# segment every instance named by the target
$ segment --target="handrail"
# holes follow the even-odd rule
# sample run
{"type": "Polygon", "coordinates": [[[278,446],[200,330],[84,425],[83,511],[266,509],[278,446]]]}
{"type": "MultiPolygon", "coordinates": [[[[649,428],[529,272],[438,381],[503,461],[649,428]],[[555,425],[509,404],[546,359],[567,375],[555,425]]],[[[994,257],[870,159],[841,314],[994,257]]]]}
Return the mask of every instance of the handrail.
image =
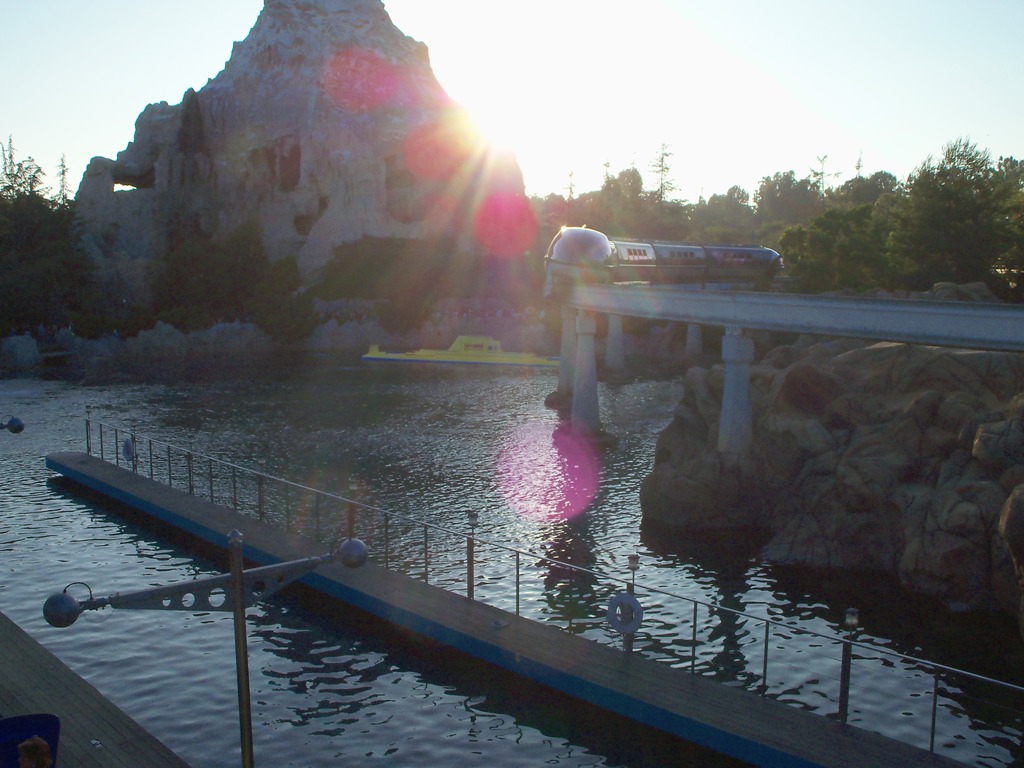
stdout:
{"type": "MultiPolygon", "coordinates": [[[[855,647],[877,656],[887,656],[908,665],[930,669],[933,678],[929,750],[934,752],[936,735],[940,674],[953,675],[994,686],[1008,692],[1024,694],[1024,687],[939,663],[900,653],[883,647],[856,641],[851,632],[845,637],[826,634],[787,623],[777,618],[752,614],[714,602],[678,594],[665,589],[635,583],[635,574],[627,579],[478,537],[475,533],[475,517],[471,517],[470,533],[398,512],[392,512],[359,500],[322,490],[154,439],[144,438],[149,444],[150,478],[156,480],[153,446],[160,446],[166,456],[168,485],[173,485],[172,450],[184,456],[187,464],[189,493],[195,494],[194,465],[197,458],[206,462],[210,468],[209,491],[213,502],[213,481],[212,468],[215,463],[231,471],[234,507],[239,512],[237,496],[237,474],[241,473],[257,478],[259,517],[263,520],[264,490],[268,481],[291,489],[313,494],[316,507],[316,537],[320,535],[319,505],[321,497],[347,506],[349,535],[353,536],[356,510],[381,516],[384,520],[383,566],[390,569],[390,520],[396,519],[423,530],[424,544],[424,580],[429,581],[429,532],[462,538],[467,542],[467,596],[474,600],[473,568],[474,550],[478,544],[515,555],[515,614],[520,615],[520,560],[524,555],[536,562],[567,569],[571,591],[574,574],[587,575],[596,580],[624,585],[629,592],[661,596],[685,602],[693,607],[690,670],[696,674],[698,608],[705,608],[709,615],[726,613],[746,620],[764,623],[763,652],[761,682],[757,689],[762,694],[767,693],[768,651],[772,628],[821,640],[828,644],[844,644],[845,673],[848,680],[850,652],[855,647]]],[[[92,453],[92,429],[97,425],[99,432],[99,458],[107,460],[103,429],[114,431],[114,461],[119,467],[123,458],[131,471],[138,471],[137,437],[134,431],[94,421],[89,414],[86,420],[86,445],[88,453],[92,453]],[[120,441],[123,434],[131,439],[131,451],[126,451],[120,441]]],[[[842,688],[840,694],[840,716],[846,722],[842,688]]],[[[632,637],[623,644],[629,650],[632,646],[632,637]]],[[[569,629],[574,624],[571,612],[568,617],[569,629]]],[[[286,515],[285,526],[290,528],[290,520],[286,515]]]]}

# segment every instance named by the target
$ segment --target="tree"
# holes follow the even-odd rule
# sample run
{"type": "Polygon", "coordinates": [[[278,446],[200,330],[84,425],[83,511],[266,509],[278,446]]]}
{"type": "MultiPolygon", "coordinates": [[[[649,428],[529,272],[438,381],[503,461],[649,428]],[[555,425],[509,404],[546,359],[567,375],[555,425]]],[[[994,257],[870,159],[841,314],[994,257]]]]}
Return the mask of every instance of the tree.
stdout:
{"type": "Polygon", "coordinates": [[[2,156],[2,175],[0,175],[0,197],[11,199],[20,195],[38,195],[44,198],[46,191],[42,184],[42,180],[45,174],[30,156],[22,161],[16,160],[12,137],[9,136],[7,146],[0,145],[0,156],[2,156]]]}
{"type": "Polygon", "coordinates": [[[936,162],[930,157],[909,176],[907,193],[895,210],[895,227],[890,242],[891,251],[902,271],[908,287],[922,289],[942,280],[962,283],[985,281],[997,289],[1006,288],[1006,280],[993,270],[1002,256],[1013,246],[1011,215],[1015,201],[1019,207],[1020,180],[1004,170],[997,172],[988,153],[964,138],[946,145],[942,159],[936,162]]]}
{"type": "Polygon", "coordinates": [[[874,217],[872,205],[863,205],[849,210],[833,208],[816,218],[806,227],[801,225],[787,229],[780,239],[779,247],[786,257],[787,269],[796,281],[801,291],[810,292],[833,291],[845,288],[863,289],[891,284],[891,277],[885,247],[888,232],[880,217],[874,217]]]}
{"type": "Polygon", "coordinates": [[[902,185],[891,173],[880,171],[869,177],[858,176],[845,182],[837,188],[831,190],[828,199],[828,204],[850,208],[864,205],[873,205],[884,195],[895,194],[902,190],[902,185]]]}
{"type": "Polygon", "coordinates": [[[39,325],[63,325],[80,316],[86,308],[96,312],[94,265],[78,246],[74,231],[74,211],[68,201],[54,201],[45,197],[42,182],[43,173],[33,159],[18,160],[10,137],[6,146],[0,146],[2,165],[0,169],[0,332],[5,333],[14,330],[34,329],[39,325]]]}
{"type": "Polygon", "coordinates": [[[834,172],[826,173],[826,162],[829,156],[826,154],[817,158],[821,170],[811,169],[810,174],[810,178],[820,197],[824,199],[827,194],[831,189],[827,186],[829,177],[837,177],[841,174],[834,172]]]}
{"type": "Polygon", "coordinates": [[[70,186],[68,180],[69,173],[64,153],[62,153],[58,167],[58,188],[56,200],[57,204],[63,206],[68,205],[70,198],[70,186]]]}
{"type": "Polygon", "coordinates": [[[725,195],[712,195],[709,200],[699,202],[692,211],[695,238],[707,243],[738,244],[753,244],[756,238],[755,213],[751,206],[749,192],[738,186],[733,186],[725,195]]]}
{"type": "Polygon", "coordinates": [[[770,245],[785,228],[800,224],[805,225],[824,210],[825,204],[815,183],[809,178],[797,180],[793,170],[763,178],[754,198],[756,206],[756,224],[762,240],[770,245]]]}
{"type": "Polygon", "coordinates": [[[1024,302],[1024,162],[1018,161],[1012,158],[1000,158],[997,168],[997,176],[1002,178],[1008,189],[1009,211],[1007,223],[1008,235],[1008,247],[996,260],[993,271],[1001,279],[997,289],[1002,288],[1004,297],[1016,302],[1024,302]]]}
{"type": "Polygon", "coordinates": [[[668,145],[663,143],[660,147],[657,156],[650,166],[650,170],[654,173],[657,180],[657,185],[654,195],[654,200],[659,203],[664,202],[668,199],[669,195],[677,189],[676,185],[670,180],[670,166],[668,161],[673,155],[668,145]]]}
{"type": "Polygon", "coordinates": [[[201,235],[188,238],[168,253],[154,275],[152,286],[154,309],[159,317],[185,332],[203,329],[218,322],[242,320],[254,322],[279,341],[293,341],[310,332],[315,324],[310,297],[298,292],[300,283],[298,269],[293,257],[271,263],[264,250],[259,225],[249,221],[230,233],[218,244],[201,235]]]}
{"type": "Polygon", "coordinates": [[[592,224],[592,226],[603,227],[606,234],[617,236],[641,236],[637,229],[642,229],[642,209],[646,205],[641,174],[635,167],[621,171],[616,177],[606,179],[599,193],[600,207],[604,209],[605,217],[601,224],[592,224]]]}

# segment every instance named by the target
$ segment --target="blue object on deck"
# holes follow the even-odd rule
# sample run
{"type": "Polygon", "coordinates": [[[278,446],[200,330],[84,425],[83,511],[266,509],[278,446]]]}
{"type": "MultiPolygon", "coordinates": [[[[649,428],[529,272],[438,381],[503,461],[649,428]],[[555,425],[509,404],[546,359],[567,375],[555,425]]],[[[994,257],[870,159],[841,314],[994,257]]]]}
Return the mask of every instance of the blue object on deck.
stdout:
{"type": "Polygon", "coordinates": [[[34,736],[39,736],[49,744],[53,768],[58,765],[57,755],[60,727],[60,720],[56,715],[45,713],[7,717],[0,719],[0,768],[18,768],[19,762],[18,745],[34,736]]]}

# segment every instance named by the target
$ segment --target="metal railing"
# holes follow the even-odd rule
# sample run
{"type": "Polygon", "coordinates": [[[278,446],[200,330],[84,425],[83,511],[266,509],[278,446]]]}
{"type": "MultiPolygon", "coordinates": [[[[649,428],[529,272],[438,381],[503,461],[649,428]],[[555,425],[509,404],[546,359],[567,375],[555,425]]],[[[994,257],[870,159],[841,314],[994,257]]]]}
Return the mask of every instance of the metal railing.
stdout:
{"type": "MultiPolygon", "coordinates": [[[[701,649],[721,651],[715,636],[730,636],[744,658],[744,674],[733,681],[774,699],[808,708],[791,693],[810,681],[837,709],[826,714],[847,723],[850,698],[850,664],[872,662],[877,669],[910,669],[923,686],[899,696],[887,687],[884,699],[906,716],[906,706],[926,704],[928,720],[927,749],[933,753],[940,738],[949,747],[960,737],[939,733],[939,714],[945,709],[947,725],[960,719],[967,702],[987,710],[1009,740],[1018,742],[1024,729],[1023,687],[857,641],[852,626],[842,635],[819,633],[773,617],[764,617],[636,582],[635,568],[628,580],[476,536],[477,513],[467,510],[468,532],[387,510],[352,498],[314,488],[150,438],[141,438],[133,431],[93,421],[86,416],[86,452],[135,472],[253,517],[324,542],[336,540],[339,529],[366,542],[375,563],[476,600],[483,588],[498,596],[498,606],[522,617],[524,588],[556,605],[524,611],[528,617],[563,624],[565,630],[608,642],[615,637],[602,607],[617,589],[645,596],[647,615],[656,613],[660,626],[669,626],[670,641],[653,630],[635,634],[650,645],[641,652],[694,673],[726,678],[713,660],[700,660],[701,649]],[[820,679],[819,669],[809,672],[810,655],[832,657],[837,648],[841,653],[834,683],[820,679]],[[802,638],[803,669],[782,657],[797,636],[802,638]],[[540,586],[524,577],[524,560],[534,570],[547,569],[547,583],[540,586]],[[478,569],[482,547],[497,553],[486,560],[488,576],[478,569]],[[795,682],[784,675],[787,669],[804,676],[795,682]],[[985,697],[972,693],[979,685],[992,691],[985,697]],[[746,672],[751,657],[759,673],[746,672]],[[745,631],[748,625],[760,631],[745,631]]],[[[634,636],[624,635],[623,648],[632,651],[634,636]]],[[[871,713],[870,703],[860,701],[856,712],[871,713]]]]}

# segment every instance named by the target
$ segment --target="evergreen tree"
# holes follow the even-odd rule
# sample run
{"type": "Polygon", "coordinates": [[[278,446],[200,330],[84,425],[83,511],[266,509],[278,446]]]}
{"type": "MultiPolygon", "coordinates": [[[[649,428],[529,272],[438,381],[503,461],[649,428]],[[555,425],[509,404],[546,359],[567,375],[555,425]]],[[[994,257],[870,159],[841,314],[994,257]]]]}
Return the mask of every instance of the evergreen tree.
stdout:
{"type": "Polygon", "coordinates": [[[33,158],[29,157],[21,161],[16,159],[12,138],[9,136],[6,147],[0,146],[0,158],[2,158],[2,171],[0,171],[0,197],[8,199],[23,195],[38,195],[44,198],[46,191],[42,184],[42,180],[45,175],[33,158]]]}
{"type": "Polygon", "coordinates": [[[1015,199],[1012,179],[1004,173],[998,173],[988,153],[964,138],[948,144],[939,162],[929,158],[909,177],[907,194],[896,208],[895,228],[890,241],[892,253],[910,287],[924,289],[939,281],[963,283],[983,281],[993,284],[1001,281],[992,269],[1011,245],[1010,215],[1015,199]]]}
{"type": "Polygon", "coordinates": [[[11,137],[5,146],[0,146],[0,317],[0,333],[36,329],[38,325],[64,325],[82,316],[83,311],[96,312],[94,273],[93,262],[79,249],[74,233],[74,214],[70,203],[51,200],[44,196],[43,173],[32,158],[18,160],[11,137]]]}
{"type": "Polygon", "coordinates": [[[673,155],[667,144],[662,144],[655,159],[649,168],[654,174],[657,180],[657,185],[654,195],[654,200],[658,203],[666,202],[670,196],[677,188],[670,178],[671,168],[668,161],[673,155]]]}

